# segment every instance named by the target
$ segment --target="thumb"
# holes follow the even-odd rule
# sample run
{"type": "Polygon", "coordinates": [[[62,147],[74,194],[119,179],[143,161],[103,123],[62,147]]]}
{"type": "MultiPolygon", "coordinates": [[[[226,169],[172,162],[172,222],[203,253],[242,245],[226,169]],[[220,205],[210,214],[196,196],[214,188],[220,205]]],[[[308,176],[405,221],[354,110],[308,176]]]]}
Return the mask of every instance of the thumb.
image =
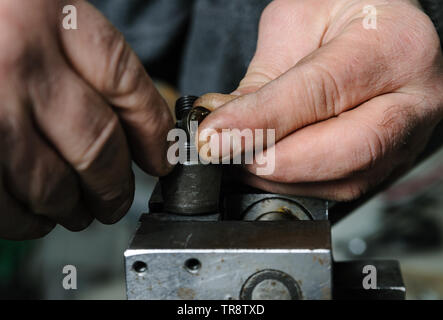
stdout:
{"type": "MultiPolygon", "coordinates": [[[[255,56],[250,65],[245,76],[241,81],[237,89],[230,94],[210,93],[204,95],[200,97],[194,102],[194,106],[201,106],[209,110],[213,111],[244,95],[250,94],[255,92],[273,79],[264,72],[259,71],[260,60],[255,56]]],[[[213,132],[212,128],[205,132],[205,127],[201,126],[199,129],[200,134],[194,138],[196,138],[195,144],[197,145],[200,152],[200,156],[207,161],[215,160],[210,157],[209,154],[214,154],[221,155],[222,158],[227,157],[228,155],[222,154],[222,149],[225,144],[221,136],[219,138],[218,151],[214,153],[214,150],[208,153],[209,150],[205,150],[203,146],[207,145],[213,132]]],[[[235,157],[234,152],[229,148],[230,152],[229,157],[235,157]]],[[[239,108],[237,111],[241,114],[243,111],[239,108]]],[[[227,119],[232,118],[229,115],[227,119]]],[[[225,114],[222,110],[221,114],[225,114]]],[[[220,130],[224,128],[216,128],[220,130]]]]}
{"type": "Polygon", "coordinates": [[[67,57],[74,69],[98,92],[113,106],[119,117],[126,132],[134,159],[146,172],[155,175],[164,175],[171,169],[166,158],[168,144],[166,138],[168,131],[173,128],[173,118],[166,103],[154,86],[140,61],[121,35],[102,14],[86,1],[73,1],[77,10],[78,30],[65,30],[60,22],[61,42],[67,57]]]}

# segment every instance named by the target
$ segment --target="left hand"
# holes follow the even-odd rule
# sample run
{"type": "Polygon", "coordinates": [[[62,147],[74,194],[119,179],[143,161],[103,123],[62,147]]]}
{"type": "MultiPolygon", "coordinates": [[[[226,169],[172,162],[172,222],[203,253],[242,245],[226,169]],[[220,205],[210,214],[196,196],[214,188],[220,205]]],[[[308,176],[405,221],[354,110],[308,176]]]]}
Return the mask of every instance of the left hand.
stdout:
{"type": "Polygon", "coordinates": [[[275,154],[275,171],[270,175],[261,177],[254,175],[257,164],[247,165],[246,183],[271,192],[317,197],[340,201],[353,200],[388,178],[397,177],[411,167],[425,146],[435,127],[443,118],[443,60],[438,36],[430,19],[421,11],[417,2],[412,0],[373,1],[309,0],[275,0],[265,10],[261,18],[257,51],[239,88],[231,95],[209,94],[202,97],[196,104],[218,109],[211,113],[200,126],[200,132],[208,128],[218,130],[227,128],[275,129],[276,143],[273,147],[275,154]],[[363,8],[371,3],[377,10],[377,26],[376,30],[364,28],[365,14],[363,8]]]}

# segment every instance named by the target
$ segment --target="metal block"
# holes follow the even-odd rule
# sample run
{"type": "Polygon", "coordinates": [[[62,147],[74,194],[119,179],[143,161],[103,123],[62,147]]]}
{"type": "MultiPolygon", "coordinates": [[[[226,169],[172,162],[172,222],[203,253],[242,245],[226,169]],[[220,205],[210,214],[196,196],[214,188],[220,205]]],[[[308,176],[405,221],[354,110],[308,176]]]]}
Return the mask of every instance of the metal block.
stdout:
{"type": "Polygon", "coordinates": [[[207,221],[161,221],[145,216],[129,248],[125,253],[128,299],[291,299],[330,299],[332,294],[332,263],[329,221],[287,221],[283,222],[207,221]]]}

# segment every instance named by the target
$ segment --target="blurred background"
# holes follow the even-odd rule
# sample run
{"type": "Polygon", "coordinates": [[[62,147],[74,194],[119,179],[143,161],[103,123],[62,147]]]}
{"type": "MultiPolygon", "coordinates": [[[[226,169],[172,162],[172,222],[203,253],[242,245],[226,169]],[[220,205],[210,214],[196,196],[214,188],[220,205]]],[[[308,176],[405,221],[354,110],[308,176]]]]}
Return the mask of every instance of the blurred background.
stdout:
{"type": "MultiPolygon", "coordinates": [[[[333,227],[334,256],[336,260],[367,258],[399,259],[406,287],[408,299],[443,299],[443,149],[422,164],[387,191],[379,195],[333,227]]],[[[128,215],[116,225],[106,226],[95,223],[85,231],[78,233],[72,233],[59,226],[44,239],[32,241],[14,242],[0,240],[0,299],[21,298],[54,299],[125,299],[125,284],[123,252],[128,245],[141,213],[146,212],[149,196],[157,180],[147,175],[134,166],[136,176],[136,193],[134,203],[128,215]],[[62,270],[65,265],[74,265],[77,269],[78,290],[64,290],[62,286],[63,275],[62,270]]]]}

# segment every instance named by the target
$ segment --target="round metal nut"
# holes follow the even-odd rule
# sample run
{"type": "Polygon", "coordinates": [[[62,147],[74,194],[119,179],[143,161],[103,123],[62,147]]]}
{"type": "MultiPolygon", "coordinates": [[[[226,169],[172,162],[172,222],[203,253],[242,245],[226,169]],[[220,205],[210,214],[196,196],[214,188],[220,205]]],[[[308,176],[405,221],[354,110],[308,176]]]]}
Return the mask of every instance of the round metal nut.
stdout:
{"type": "Polygon", "coordinates": [[[270,221],[293,220],[312,220],[312,218],[308,211],[302,206],[296,202],[285,198],[271,197],[273,198],[267,198],[259,201],[250,206],[244,213],[243,220],[248,221],[270,221]]]}
{"type": "Polygon", "coordinates": [[[187,116],[186,122],[187,130],[190,135],[190,136],[194,136],[196,132],[194,132],[201,123],[211,112],[211,111],[205,108],[200,106],[197,106],[192,108],[189,112],[187,116]],[[193,122],[198,124],[195,128],[192,126],[193,122]]]}
{"type": "Polygon", "coordinates": [[[246,280],[241,290],[240,295],[240,300],[298,300],[302,299],[302,293],[297,281],[287,274],[281,271],[268,269],[260,271],[254,274],[246,280]]]}

